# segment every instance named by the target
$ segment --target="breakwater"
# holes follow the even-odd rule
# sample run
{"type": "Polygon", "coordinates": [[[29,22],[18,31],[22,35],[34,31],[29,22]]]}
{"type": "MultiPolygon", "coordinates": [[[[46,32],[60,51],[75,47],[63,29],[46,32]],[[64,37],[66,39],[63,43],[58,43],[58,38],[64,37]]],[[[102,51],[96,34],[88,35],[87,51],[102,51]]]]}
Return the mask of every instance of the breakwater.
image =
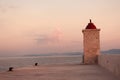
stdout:
{"type": "Polygon", "coordinates": [[[120,78],[120,54],[101,54],[103,55],[99,55],[98,60],[99,65],[105,68],[120,78]]]}

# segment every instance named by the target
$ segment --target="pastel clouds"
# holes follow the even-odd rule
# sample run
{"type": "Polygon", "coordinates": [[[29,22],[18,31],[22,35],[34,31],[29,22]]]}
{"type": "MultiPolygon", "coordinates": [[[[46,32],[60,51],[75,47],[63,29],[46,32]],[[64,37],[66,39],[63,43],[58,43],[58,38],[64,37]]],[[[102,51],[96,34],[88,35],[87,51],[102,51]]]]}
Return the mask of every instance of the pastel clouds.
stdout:
{"type": "Polygon", "coordinates": [[[84,29],[88,23],[91,17],[92,21],[96,26],[96,27],[101,29],[101,49],[120,48],[120,46],[118,43],[120,40],[119,33],[120,35],[120,22],[119,24],[120,18],[120,0],[0,0],[0,50],[0,54],[5,53],[5,51],[8,53],[14,51],[20,55],[19,51],[21,54],[28,53],[33,52],[43,53],[41,52],[47,53],[56,51],[57,52],[61,51],[63,52],[76,51],[80,51],[84,48],[83,47],[82,43],[83,39],[82,29],[84,29]]]}
{"type": "Polygon", "coordinates": [[[55,29],[52,33],[45,35],[43,34],[41,35],[37,35],[33,36],[36,38],[33,40],[36,40],[38,44],[45,43],[56,43],[62,41],[62,37],[63,35],[60,29],[56,28],[58,29],[55,29]]]}
{"type": "Polygon", "coordinates": [[[6,5],[0,4],[0,12],[5,13],[8,11],[15,10],[17,10],[18,6],[12,5],[6,5]]]}

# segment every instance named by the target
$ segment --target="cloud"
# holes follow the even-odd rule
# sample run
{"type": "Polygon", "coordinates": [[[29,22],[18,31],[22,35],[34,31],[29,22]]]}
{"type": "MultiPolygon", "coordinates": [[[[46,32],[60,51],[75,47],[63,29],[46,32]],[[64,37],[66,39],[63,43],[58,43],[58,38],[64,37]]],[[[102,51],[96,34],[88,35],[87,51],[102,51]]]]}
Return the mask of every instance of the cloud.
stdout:
{"type": "Polygon", "coordinates": [[[54,31],[50,34],[44,35],[40,35],[42,34],[34,36],[35,37],[34,40],[38,43],[55,43],[60,42],[62,38],[62,34],[60,29],[56,28],[58,29],[52,30],[54,31]]]}
{"type": "Polygon", "coordinates": [[[4,5],[0,4],[0,12],[5,13],[8,11],[12,10],[16,10],[18,7],[19,6],[11,5],[4,5]]]}
{"type": "Polygon", "coordinates": [[[6,8],[0,5],[0,12],[5,13],[6,12],[6,8]]]}
{"type": "Polygon", "coordinates": [[[35,39],[34,40],[38,43],[47,43],[51,41],[49,37],[46,35],[38,35],[40,36],[35,36],[35,39]]]}

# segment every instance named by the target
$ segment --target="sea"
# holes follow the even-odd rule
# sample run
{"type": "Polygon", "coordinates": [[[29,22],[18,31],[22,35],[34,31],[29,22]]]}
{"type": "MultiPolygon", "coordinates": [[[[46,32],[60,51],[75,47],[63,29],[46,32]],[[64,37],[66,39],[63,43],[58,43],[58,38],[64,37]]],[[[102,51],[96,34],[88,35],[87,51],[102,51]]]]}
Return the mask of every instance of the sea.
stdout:
{"type": "Polygon", "coordinates": [[[62,64],[80,64],[82,61],[82,56],[80,55],[76,55],[72,56],[29,56],[15,57],[0,57],[0,72],[4,71],[8,71],[9,67],[19,68],[31,66],[34,66],[35,63],[38,63],[38,65],[47,65],[62,64]]]}

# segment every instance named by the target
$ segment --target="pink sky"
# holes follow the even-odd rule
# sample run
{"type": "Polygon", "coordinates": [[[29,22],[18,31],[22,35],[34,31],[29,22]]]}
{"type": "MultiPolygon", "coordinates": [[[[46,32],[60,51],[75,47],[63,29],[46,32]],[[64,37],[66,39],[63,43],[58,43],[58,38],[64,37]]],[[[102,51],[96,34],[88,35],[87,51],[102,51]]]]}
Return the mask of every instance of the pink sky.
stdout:
{"type": "Polygon", "coordinates": [[[83,40],[82,29],[84,29],[88,23],[90,18],[91,18],[93,23],[99,28],[101,29],[101,37],[100,35],[101,41],[101,50],[106,50],[116,48],[120,48],[120,43],[119,45],[120,37],[120,7],[120,0],[0,0],[0,45],[0,55],[7,55],[14,54],[19,55],[23,54],[40,53],[50,53],[55,52],[59,53],[64,52],[77,52],[82,51],[83,47],[83,43],[82,42],[83,40]]]}

